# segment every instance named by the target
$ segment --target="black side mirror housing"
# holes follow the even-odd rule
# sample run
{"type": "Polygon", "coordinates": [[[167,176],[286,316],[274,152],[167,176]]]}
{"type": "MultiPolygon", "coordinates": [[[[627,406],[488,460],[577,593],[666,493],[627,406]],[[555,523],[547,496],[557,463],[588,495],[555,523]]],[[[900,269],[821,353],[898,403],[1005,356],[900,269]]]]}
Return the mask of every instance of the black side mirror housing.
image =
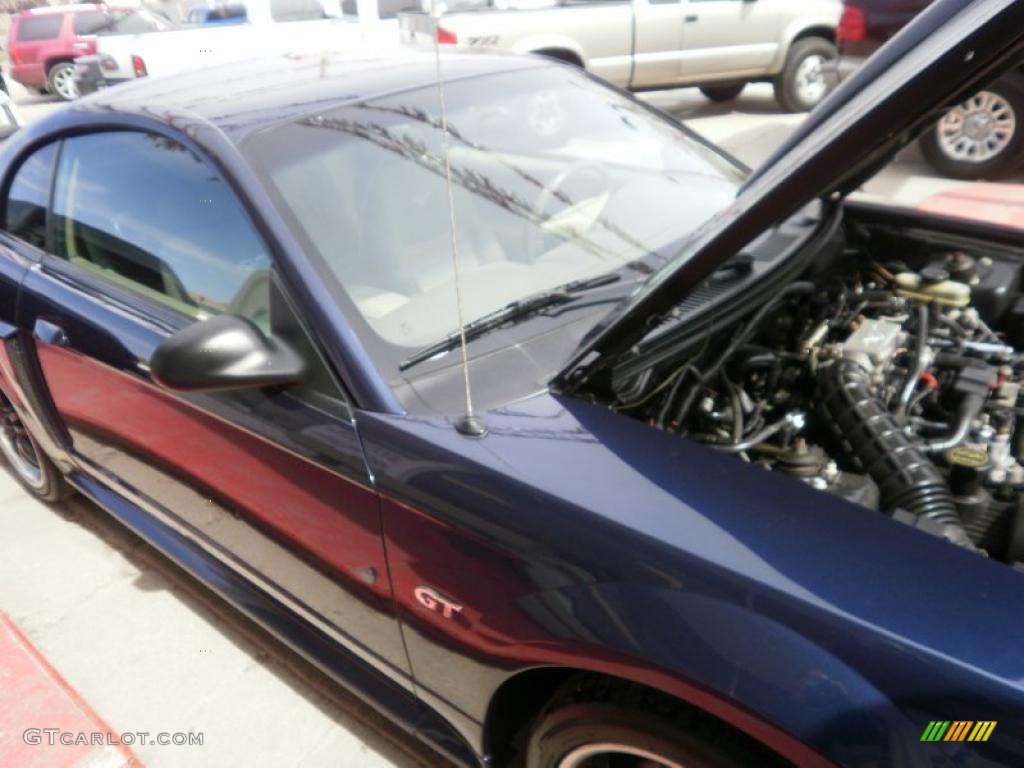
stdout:
{"type": "Polygon", "coordinates": [[[164,340],[155,350],[150,361],[150,375],[163,388],[178,391],[205,392],[295,384],[302,380],[306,367],[302,358],[286,344],[275,338],[269,338],[251,321],[235,315],[223,314],[191,324],[164,340]]]}

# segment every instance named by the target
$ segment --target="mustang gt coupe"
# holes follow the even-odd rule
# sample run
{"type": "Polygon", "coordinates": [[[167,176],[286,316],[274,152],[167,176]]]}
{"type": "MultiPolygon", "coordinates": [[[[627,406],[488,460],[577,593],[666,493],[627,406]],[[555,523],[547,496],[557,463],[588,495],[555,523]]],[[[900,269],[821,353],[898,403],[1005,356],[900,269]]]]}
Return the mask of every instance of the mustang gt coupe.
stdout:
{"type": "Polygon", "coordinates": [[[128,85],[94,95],[16,134],[0,151],[0,448],[23,486],[46,501],[79,491],[337,680],[458,765],[539,768],[704,768],[710,766],[1024,766],[1024,428],[1024,235],[1011,229],[848,201],[846,197],[943,112],[1024,59],[1024,2],[938,0],[829,97],[764,166],[752,173],[672,120],[582,71],[544,58],[407,51],[375,57],[291,56],[128,85]]]}

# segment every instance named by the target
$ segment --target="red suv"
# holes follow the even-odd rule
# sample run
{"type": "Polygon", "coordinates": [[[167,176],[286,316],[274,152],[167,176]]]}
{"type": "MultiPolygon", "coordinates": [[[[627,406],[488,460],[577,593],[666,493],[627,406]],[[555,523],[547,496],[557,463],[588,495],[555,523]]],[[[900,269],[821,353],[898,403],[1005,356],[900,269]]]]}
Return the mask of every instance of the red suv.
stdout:
{"type": "Polygon", "coordinates": [[[96,53],[95,37],[87,37],[106,27],[109,22],[110,8],[100,4],[78,4],[74,5],[41,7],[20,12],[12,17],[8,41],[8,50],[11,62],[11,76],[22,85],[43,92],[51,92],[65,100],[75,99],[78,93],[74,78],[75,70],[73,58],[96,53]]]}

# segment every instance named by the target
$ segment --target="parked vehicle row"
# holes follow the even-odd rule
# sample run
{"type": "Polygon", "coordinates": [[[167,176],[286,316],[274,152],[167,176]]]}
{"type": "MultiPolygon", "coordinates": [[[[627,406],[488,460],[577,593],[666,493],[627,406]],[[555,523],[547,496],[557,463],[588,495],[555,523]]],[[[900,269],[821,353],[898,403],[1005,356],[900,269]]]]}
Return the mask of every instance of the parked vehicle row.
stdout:
{"type": "MultiPolygon", "coordinates": [[[[836,57],[835,34],[842,7],[838,0],[760,0],[756,2],[683,0],[633,0],[629,2],[578,2],[526,7],[454,9],[446,13],[435,35],[440,43],[470,48],[499,48],[521,53],[538,53],[580,66],[616,85],[636,90],[697,85],[710,100],[727,101],[737,97],[747,82],[771,81],[780,106],[787,111],[808,111],[829,93],[828,65],[836,57]]],[[[398,18],[405,40],[430,44],[435,36],[433,21],[427,13],[403,13],[398,18]]]]}
{"type": "Polygon", "coordinates": [[[48,501],[79,490],[264,627],[452,760],[475,768],[1002,766],[1024,765],[1024,615],[1024,265],[1020,231],[848,201],[847,196],[932,123],[936,112],[1024,59],[1024,2],[938,0],[809,115],[774,156],[753,173],[635,97],[577,69],[533,56],[443,54],[445,121],[432,56],[412,51],[265,58],[115,87],[23,129],[0,147],[0,450],[27,490],[48,501]],[[952,720],[959,738],[929,738],[952,720]]]}
{"type": "Polygon", "coordinates": [[[12,17],[7,48],[11,63],[11,77],[22,85],[42,93],[50,92],[65,100],[75,99],[79,94],[75,79],[75,58],[95,52],[98,39],[108,35],[120,35],[170,30],[173,24],[161,16],[141,8],[120,8],[99,4],[79,4],[60,6],[43,6],[20,12],[12,17]]]}
{"type": "MultiPolygon", "coordinates": [[[[76,59],[78,87],[84,93],[146,76],[160,76],[263,55],[338,50],[361,43],[368,33],[353,18],[331,16],[323,0],[248,0],[243,3],[231,3],[203,12],[203,24],[157,33],[106,35],[99,39],[91,54],[76,59]]],[[[383,25],[374,29],[378,39],[387,38],[388,28],[383,25]]]]}

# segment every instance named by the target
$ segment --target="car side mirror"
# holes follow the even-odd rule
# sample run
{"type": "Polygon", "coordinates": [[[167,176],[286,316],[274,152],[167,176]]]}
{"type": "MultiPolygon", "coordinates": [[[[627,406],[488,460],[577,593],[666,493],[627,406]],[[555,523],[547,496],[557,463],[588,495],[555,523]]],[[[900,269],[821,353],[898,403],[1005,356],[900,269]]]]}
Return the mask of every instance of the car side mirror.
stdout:
{"type": "Polygon", "coordinates": [[[222,314],[194,323],[168,337],[154,351],[150,361],[150,374],[159,385],[170,390],[199,392],[263,387],[298,383],[302,380],[306,367],[302,358],[281,340],[266,336],[253,322],[236,315],[222,314]]]}

